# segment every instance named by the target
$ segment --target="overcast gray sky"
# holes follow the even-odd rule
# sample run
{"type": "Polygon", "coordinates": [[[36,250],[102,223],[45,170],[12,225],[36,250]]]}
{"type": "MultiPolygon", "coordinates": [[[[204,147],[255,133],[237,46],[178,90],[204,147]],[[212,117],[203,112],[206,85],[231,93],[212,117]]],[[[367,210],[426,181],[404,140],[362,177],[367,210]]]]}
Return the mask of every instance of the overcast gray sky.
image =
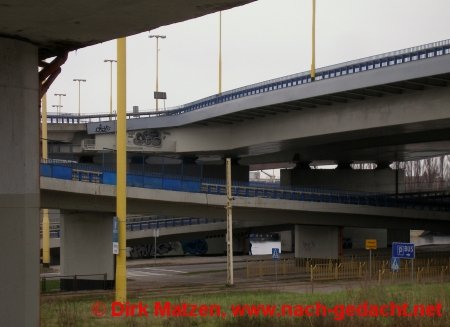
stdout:
{"type": "MultiPolygon", "coordinates": [[[[319,67],[450,38],[450,0],[317,0],[317,17],[316,66],[319,67]]],[[[311,62],[311,0],[260,0],[254,3],[222,12],[222,27],[223,91],[266,80],[308,70],[311,62]]],[[[218,93],[218,73],[219,13],[160,28],[150,33],[167,35],[166,39],[160,41],[159,90],[167,92],[166,107],[172,107],[218,93]]],[[[109,111],[109,65],[102,60],[116,58],[116,42],[112,41],[71,52],[62,72],[48,92],[48,111],[56,111],[52,106],[59,103],[53,93],[67,93],[62,100],[62,111],[74,113],[78,111],[78,87],[73,78],[88,79],[81,86],[81,113],[100,113],[109,111]]],[[[127,111],[131,111],[133,105],[138,105],[141,111],[155,109],[153,93],[155,89],[156,39],[149,39],[147,32],[127,38],[127,111]]],[[[114,65],[113,76],[115,90],[116,71],[114,65]]],[[[115,111],[116,96],[114,91],[113,106],[115,111]]]]}

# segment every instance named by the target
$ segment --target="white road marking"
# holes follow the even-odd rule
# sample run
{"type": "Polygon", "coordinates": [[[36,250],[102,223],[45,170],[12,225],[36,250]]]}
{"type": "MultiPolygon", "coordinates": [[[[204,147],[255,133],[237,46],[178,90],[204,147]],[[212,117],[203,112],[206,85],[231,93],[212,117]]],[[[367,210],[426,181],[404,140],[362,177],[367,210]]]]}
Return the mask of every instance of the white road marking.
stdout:
{"type": "Polygon", "coordinates": [[[145,268],[138,268],[140,269],[147,270],[151,270],[167,272],[184,273],[183,274],[188,272],[184,271],[174,270],[167,269],[155,268],[147,267],[143,267],[145,268]]]}
{"type": "Polygon", "coordinates": [[[127,271],[127,276],[132,277],[140,277],[157,276],[163,276],[167,274],[152,273],[150,272],[142,272],[136,271],[138,272],[133,272],[127,271]]]}

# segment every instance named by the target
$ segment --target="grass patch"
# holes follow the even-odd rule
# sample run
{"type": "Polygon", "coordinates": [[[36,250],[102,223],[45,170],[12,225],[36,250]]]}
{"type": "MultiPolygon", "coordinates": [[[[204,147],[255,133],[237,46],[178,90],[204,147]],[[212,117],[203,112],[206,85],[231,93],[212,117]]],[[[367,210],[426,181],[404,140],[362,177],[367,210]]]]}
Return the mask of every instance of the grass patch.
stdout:
{"type": "Polygon", "coordinates": [[[50,292],[59,292],[60,290],[60,280],[59,278],[57,279],[49,279],[41,280],[41,291],[45,293],[50,292]]]}
{"type": "MultiPolygon", "coordinates": [[[[169,327],[178,327],[217,326],[221,327],[242,326],[248,327],[297,326],[393,326],[397,327],[450,326],[450,283],[421,285],[409,284],[398,286],[379,286],[373,287],[365,286],[361,288],[324,294],[319,293],[313,294],[267,291],[246,291],[238,292],[225,289],[221,293],[198,295],[187,295],[172,297],[163,297],[159,299],[133,298],[128,299],[129,303],[148,305],[149,317],[111,317],[111,304],[114,300],[109,297],[105,297],[92,300],[51,300],[43,302],[41,306],[42,326],[72,326],[109,326],[142,327],[146,326],[169,327]],[[314,305],[319,302],[331,308],[337,305],[356,305],[366,302],[373,304],[389,304],[391,301],[400,304],[442,304],[443,317],[346,317],[340,321],[335,320],[333,315],[306,317],[277,316],[282,305],[314,305]],[[216,306],[220,306],[220,316],[192,317],[153,317],[155,302],[161,302],[160,310],[166,301],[174,305],[190,304],[205,305],[210,310],[216,306]],[[275,316],[265,316],[261,314],[252,318],[245,314],[241,316],[233,316],[231,306],[246,304],[276,306],[275,316]],[[104,312],[105,316],[98,317],[92,312],[104,312]]],[[[211,311],[215,315],[218,311],[211,311]]]]}

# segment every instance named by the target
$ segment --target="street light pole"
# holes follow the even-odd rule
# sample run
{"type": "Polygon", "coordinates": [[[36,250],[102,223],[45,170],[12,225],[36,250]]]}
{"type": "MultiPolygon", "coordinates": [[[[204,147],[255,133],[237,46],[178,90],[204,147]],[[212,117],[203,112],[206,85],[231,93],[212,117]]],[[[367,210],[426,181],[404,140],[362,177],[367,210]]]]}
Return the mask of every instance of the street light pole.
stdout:
{"type": "Polygon", "coordinates": [[[56,108],[57,115],[59,115],[61,111],[61,109],[63,106],[59,104],[60,105],[53,105],[51,106],[56,108]]]}
{"type": "MultiPolygon", "coordinates": [[[[50,267],[50,226],[48,209],[42,209],[43,218],[42,223],[42,262],[44,267],[50,267]]],[[[47,118],[47,98],[46,93],[42,99],[42,159],[47,161],[48,157],[48,141],[47,118]]]]}
{"type": "MultiPolygon", "coordinates": [[[[54,95],[59,97],[58,102],[58,107],[59,111],[61,107],[62,109],[62,103],[61,98],[62,96],[66,96],[66,94],[58,93],[56,94],[54,94],[54,95]]],[[[61,113],[57,111],[57,114],[59,114],[61,113]]]]}
{"type": "Polygon", "coordinates": [[[218,82],[218,94],[221,94],[222,92],[222,11],[220,11],[219,14],[219,49],[218,76],[219,81],[218,82]]]}
{"type": "Polygon", "coordinates": [[[227,260],[227,285],[230,286],[234,285],[234,280],[233,257],[233,239],[232,216],[232,200],[233,202],[231,183],[232,183],[231,168],[231,159],[226,157],[226,193],[227,197],[226,214],[227,218],[226,227],[227,228],[226,233],[226,238],[227,260]]]}
{"type": "Polygon", "coordinates": [[[117,39],[117,117],[116,140],[116,157],[117,155],[116,164],[116,216],[118,217],[119,231],[119,253],[116,258],[116,288],[115,299],[120,302],[125,303],[127,298],[126,265],[126,214],[127,210],[126,203],[126,144],[127,140],[126,127],[126,38],[117,39]]]}
{"type": "MultiPolygon", "coordinates": [[[[149,38],[156,38],[156,92],[159,92],[159,38],[164,39],[167,37],[164,35],[149,35],[149,38]]],[[[156,111],[158,111],[158,98],[155,99],[156,103],[156,111]]]]}
{"type": "Polygon", "coordinates": [[[73,79],[74,82],[78,82],[78,116],[80,116],[81,112],[81,97],[80,88],[81,82],[86,82],[86,79],[73,79]]]}
{"type": "Polygon", "coordinates": [[[312,55],[311,74],[311,80],[314,81],[315,79],[315,38],[316,14],[316,0],[312,0],[312,55]]]}
{"type": "MultiPolygon", "coordinates": [[[[112,65],[114,62],[117,63],[117,60],[109,59],[105,59],[104,61],[105,63],[108,62],[110,63],[110,113],[111,116],[112,115],[112,90],[113,86],[112,77],[112,65]]],[[[110,116],[110,120],[113,118],[110,116]]]]}

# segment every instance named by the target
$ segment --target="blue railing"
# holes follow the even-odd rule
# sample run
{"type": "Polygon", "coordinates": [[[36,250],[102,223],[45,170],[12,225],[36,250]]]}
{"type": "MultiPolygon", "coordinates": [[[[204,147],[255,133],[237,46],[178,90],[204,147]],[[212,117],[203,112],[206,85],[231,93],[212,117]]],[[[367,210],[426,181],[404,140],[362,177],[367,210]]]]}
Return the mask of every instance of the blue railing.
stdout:
{"type": "Polygon", "coordinates": [[[134,222],[127,223],[127,230],[130,231],[148,230],[152,229],[165,228],[177,227],[194,225],[207,224],[211,223],[222,222],[218,220],[214,220],[203,218],[198,218],[188,217],[186,218],[178,218],[159,220],[148,220],[144,221],[134,222]]]}
{"type": "MultiPolygon", "coordinates": [[[[450,54],[450,39],[418,46],[355,60],[335,65],[320,68],[316,70],[315,82],[338,77],[402,64],[436,57],[450,54]]],[[[178,115],[245,97],[305,84],[311,83],[311,79],[310,72],[308,71],[274,79],[242,87],[211,96],[189,103],[179,106],[170,108],[165,111],[149,111],[138,113],[127,113],[127,119],[166,116],[178,115]]],[[[58,115],[49,113],[47,117],[49,123],[83,123],[105,121],[115,119],[115,115],[107,114],[94,114],[79,116],[75,114],[60,114],[58,115]]]]}
{"type": "MultiPolygon", "coordinates": [[[[346,192],[315,189],[288,188],[284,189],[272,187],[267,188],[255,187],[248,183],[242,183],[233,182],[232,189],[232,195],[242,197],[253,197],[313,202],[335,203],[361,205],[385,207],[395,207],[442,211],[450,211],[450,192],[446,195],[429,202],[430,193],[423,197],[419,197],[416,193],[411,196],[404,194],[399,195],[355,192],[346,192]]],[[[216,180],[182,176],[166,176],[159,174],[147,175],[143,173],[127,173],[127,186],[134,187],[178,191],[224,195],[226,192],[224,180],[216,180]]],[[[81,181],[111,185],[116,185],[116,173],[111,171],[86,170],[86,165],[67,164],[41,163],[41,176],[60,179],[81,181]]]]}
{"type": "MultiPolygon", "coordinates": [[[[135,231],[155,229],[162,228],[166,228],[186,226],[195,225],[206,224],[220,222],[224,222],[220,220],[201,218],[186,217],[184,218],[163,219],[161,220],[155,219],[135,221],[127,222],[126,227],[128,231],[135,231]]],[[[55,225],[50,227],[50,238],[60,238],[60,230],[59,223],[55,225]]]]}

